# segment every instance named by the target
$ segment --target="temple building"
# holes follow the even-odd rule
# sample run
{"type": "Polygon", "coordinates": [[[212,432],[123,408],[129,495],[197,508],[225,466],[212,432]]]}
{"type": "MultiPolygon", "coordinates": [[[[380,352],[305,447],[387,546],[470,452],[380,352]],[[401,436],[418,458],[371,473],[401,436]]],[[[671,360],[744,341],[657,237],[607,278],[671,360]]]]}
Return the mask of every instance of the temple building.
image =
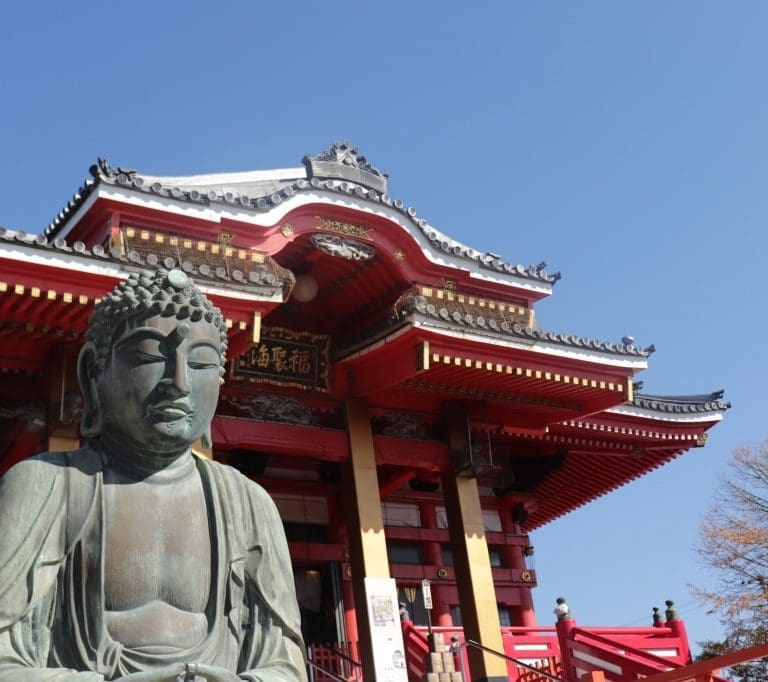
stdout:
{"type": "MultiPolygon", "coordinates": [[[[93,303],[133,271],[156,267],[179,268],[188,273],[223,311],[230,331],[227,373],[213,427],[213,448],[197,453],[233,465],[265,487],[278,505],[288,536],[307,643],[341,648],[364,669],[372,669],[371,615],[366,602],[366,579],[393,579],[413,627],[451,628],[493,650],[504,650],[503,633],[539,628],[531,595],[538,581],[530,560],[534,530],[705,443],[708,430],[722,419],[728,406],[721,394],[662,396],[644,394],[636,378],[655,349],[552,332],[537,325],[536,304],[553,292],[560,273],[548,274],[544,264],[520,266],[452,240],[387,191],[388,178],[345,142],[304,160],[301,166],[278,170],[167,177],[113,167],[102,159],[52,223],[37,236],[0,228],[0,472],[35,452],[78,448],[81,405],[74,368],[93,303]],[[427,614],[421,594],[423,579],[431,583],[432,608],[427,614]]],[[[474,679],[506,679],[507,664],[478,649],[468,652],[474,679]]]]}

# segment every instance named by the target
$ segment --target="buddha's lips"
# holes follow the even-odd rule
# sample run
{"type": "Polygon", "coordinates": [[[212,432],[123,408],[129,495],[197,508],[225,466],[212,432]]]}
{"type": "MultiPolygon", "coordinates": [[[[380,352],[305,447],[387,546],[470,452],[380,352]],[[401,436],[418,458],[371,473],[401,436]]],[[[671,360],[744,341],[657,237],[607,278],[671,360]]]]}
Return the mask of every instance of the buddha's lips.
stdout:
{"type": "Polygon", "coordinates": [[[166,421],[184,418],[192,414],[192,409],[186,403],[177,401],[165,401],[148,407],[147,411],[149,415],[159,417],[166,421]]]}

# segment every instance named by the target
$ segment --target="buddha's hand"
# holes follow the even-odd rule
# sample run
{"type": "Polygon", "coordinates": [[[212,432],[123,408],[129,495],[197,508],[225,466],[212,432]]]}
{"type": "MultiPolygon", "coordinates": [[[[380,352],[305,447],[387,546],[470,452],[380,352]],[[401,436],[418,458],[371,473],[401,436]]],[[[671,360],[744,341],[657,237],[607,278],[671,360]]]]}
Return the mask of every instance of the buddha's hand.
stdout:
{"type": "Polygon", "coordinates": [[[128,674],[119,679],[128,682],[178,682],[182,680],[195,678],[188,675],[190,666],[184,663],[179,663],[148,671],[128,674]]]}
{"type": "Polygon", "coordinates": [[[214,666],[199,664],[196,665],[190,664],[190,669],[194,671],[196,681],[206,679],[209,682],[242,682],[240,677],[236,673],[214,666]]]}
{"type": "Polygon", "coordinates": [[[242,682],[236,673],[214,666],[189,663],[179,663],[151,671],[129,674],[119,679],[128,682],[189,682],[193,681],[200,682],[242,682]]]}

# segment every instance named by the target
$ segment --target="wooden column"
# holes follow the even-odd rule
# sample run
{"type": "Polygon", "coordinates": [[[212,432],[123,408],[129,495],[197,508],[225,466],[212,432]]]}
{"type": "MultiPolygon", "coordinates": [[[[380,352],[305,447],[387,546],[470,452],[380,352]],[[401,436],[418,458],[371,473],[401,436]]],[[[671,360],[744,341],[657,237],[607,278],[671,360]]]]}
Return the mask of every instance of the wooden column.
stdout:
{"type": "Polygon", "coordinates": [[[366,600],[365,577],[389,578],[390,574],[385,537],[369,411],[365,400],[349,399],[346,403],[346,416],[350,448],[350,459],[343,466],[344,505],[347,518],[347,525],[352,571],[352,580],[358,628],[360,660],[367,679],[374,680],[373,644],[366,600]]]}
{"type": "MultiPolygon", "coordinates": [[[[511,607],[514,618],[513,626],[529,626],[533,627],[537,625],[532,596],[532,585],[518,585],[517,589],[519,594],[519,605],[511,607]]],[[[506,544],[504,550],[505,560],[509,569],[526,570],[526,565],[523,547],[518,544],[506,544]]],[[[511,515],[512,511],[509,505],[504,505],[499,509],[502,526],[505,536],[513,535],[520,536],[524,535],[519,525],[512,520],[511,515]]]]}
{"type": "Polygon", "coordinates": [[[79,425],[79,416],[75,416],[74,410],[78,407],[76,397],[80,394],[77,379],[76,358],[70,357],[62,350],[56,349],[51,355],[46,372],[46,380],[48,397],[47,414],[47,424],[48,434],[45,449],[49,451],[70,451],[80,448],[79,425]]]}
{"type": "MultiPolygon", "coordinates": [[[[432,613],[432,624],[441,627],[448,627],[453,625],[450,609],[447,586],[435,581],[431,586],[434,607],[432,613]]],[[[442,548],[440,542],[432,540],[422,541],[425,564],[439,567],[443,566],[442,548]]],[[[419,509],[422,528],[434,530],[438,528],[436,505],[433,501],[419,502],[419,509]]]]}
{"type": "MultiPolygon", "coordinates": [[[[492,573],[477,482],[475,478],[457,476],[453,471],[443,473],[443,488],[465,639],[471,639],[500,653],[504,652],[492,573]]],[[[500,682],[508,680],[507,664],[504,659],[473,647],[467,647],[472,680],[483,682],[500,682]]],[[[461,410],[447,415],[449,448],[452,453],[465,453],[469,449],[466,414],[461,410]]]]}

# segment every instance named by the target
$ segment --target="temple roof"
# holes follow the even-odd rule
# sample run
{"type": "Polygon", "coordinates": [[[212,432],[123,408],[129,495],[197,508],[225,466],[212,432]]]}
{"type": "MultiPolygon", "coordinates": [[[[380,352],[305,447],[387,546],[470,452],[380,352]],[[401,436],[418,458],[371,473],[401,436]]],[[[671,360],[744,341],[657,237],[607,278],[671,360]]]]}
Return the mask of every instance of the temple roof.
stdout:
{"type": "Polygon", "coordinates": [[[336,144],[319,156],[304,156],[305,167],[274,170],[182,176],[166,176],[150,175],[119,167],[113,168],[105,159],[100,159],[89,169],[92,177],[85,182],[43,232],[48,239],[66,235],[69,222],[100,184],[115,186],[155,196],[208,207],[217,205],[234,207],[260,213],[265,213],[297,194],[321,191],[348,196],[392,209],[400,214],[420,231],[435,249],[451,256],[471,261],[483,269],[549,285],[560,279],[560,273],[548,274],[545,269],[546,263],[524,266],[503,261],[498,254],[480,251],[448,237],[418,215],[416,209],[399,199],[392,199],[387,192],[387,176],[374,168],[346,142],[336,144]]]}

